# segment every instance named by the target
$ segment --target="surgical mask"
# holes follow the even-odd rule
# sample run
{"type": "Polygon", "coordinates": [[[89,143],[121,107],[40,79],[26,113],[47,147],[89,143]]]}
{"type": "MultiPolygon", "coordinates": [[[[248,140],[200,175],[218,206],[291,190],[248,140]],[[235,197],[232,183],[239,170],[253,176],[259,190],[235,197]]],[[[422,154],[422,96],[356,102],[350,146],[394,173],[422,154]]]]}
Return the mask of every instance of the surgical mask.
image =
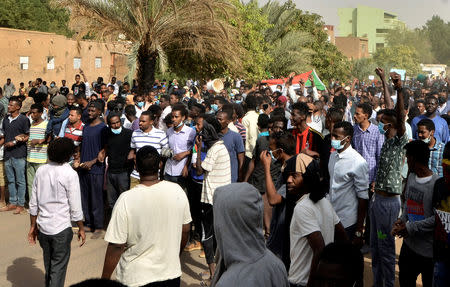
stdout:
{"type": "Polygon", "coordinates": [[[182,120],[180,123],[180,124],[177,125],[176,128],[179,128],[184,124],[182,120]]]}
{"type": "Polygon", "coordinates": [[[342,144],[342,141],[346,139],[348,137],[343,138],[345,139],[339,140],[333,140],[332,138],[331,142],[331,146],[336,150],[340,150],[344,148],[345,144],[342,144]]]}
{"type": "Polygon", "coordinates": [[[386,133],[386,129],[385,131],[384,128],[385,124],[381,122],[379,122],[378,125],[379,132],[382,134],[385,134],[386,133]]]}
{"type": "Polygon", "coordinates": [[[242,102],[242,100],[236,100],[235,103],[237,104],[241,104],[242,102]]]}
{"type": "Polygon", "coordinates": [[[157,105],[161,104],[160,103],[160,101],[158,100],[154,103],[157,105]]]}
{"type": "Polygon", "coordinates": [[[52,84],[49,86],[53,88],[55,85],[56,84],[52,84]]]}
{"type": "Polygon", "coordinates": [[[424,143],[429,144],[431,139],[431,137],[427,137],[429,138],[423,139],[422,140],[424,143]]]}
{"type": "Polygon", "coordinates": [[[121,127],[117,129],[115,129],[111,128],[111,130],[113,133],[117,135],[121,133],[122,129],[122,127],[121,127]]]}
{"type": "Polygon", "coordinates": [[[218,105],[216,104],[212,104],[211,106],[212,110],[214,110],[216,113],[218,110],[218,105]]]}
{"type": "Polygon", "coordinates": [[[272,159],[272,160],[276,161],[277,160],[274,156],[272,150],[270,150],[269,153],[272,159]]]}
{"type": "Polygon", "coordinates": [[[260,109],[259,112],[259,114],[264,114],[264,110],[262,109],[260,109]]]}
{"type": "Polygon", "coordinates": [[[137,106],[140,108],[142,108],[144,106],[144,102],[137,102],[137,106]]]}

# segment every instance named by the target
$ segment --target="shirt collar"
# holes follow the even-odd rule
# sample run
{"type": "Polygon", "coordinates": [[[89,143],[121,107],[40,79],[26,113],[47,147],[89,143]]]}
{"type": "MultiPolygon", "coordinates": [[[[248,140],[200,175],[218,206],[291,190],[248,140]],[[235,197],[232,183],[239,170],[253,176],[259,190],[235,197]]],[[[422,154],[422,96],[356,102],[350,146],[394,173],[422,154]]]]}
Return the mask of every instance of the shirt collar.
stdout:
{"type": "Polygon", "coordinates": [[[348,155],[349,157],[352,149],[352,147],[350,144],[349,147],[342,152],[338,153],[340,152],[336,152],[338,157],[339,158],[341,159],[347,157],[348,155]]]}

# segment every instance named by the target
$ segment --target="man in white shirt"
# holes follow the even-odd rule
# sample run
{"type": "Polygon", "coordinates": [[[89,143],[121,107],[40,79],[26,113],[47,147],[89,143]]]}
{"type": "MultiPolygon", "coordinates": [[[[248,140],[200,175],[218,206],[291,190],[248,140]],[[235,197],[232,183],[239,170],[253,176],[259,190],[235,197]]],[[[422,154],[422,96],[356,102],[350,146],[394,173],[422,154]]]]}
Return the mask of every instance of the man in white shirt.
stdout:
{"type": "Polygon", "coordinates": [[[102,278],[110,279],[112,273],[116,268],[116,280],[130,287],[139,286],[180,286],[181,268],[179,254],[187,243],[190,227],[191,218],[187,196],[178,184],[159,180],[158,171],[161,164],[161,158],[157,150],[150,146],[146,146],[137,151],[136,166],[140,176],[140,184],[129,191],[122,193],[116,203],[105,237],[105,241],[109,242],[105,257],[102,278]]]}
{"type": "Polygon", "coordinates": [[[245,102],[247,106],[248,111],[241,121],[246,130],[245,151],[246,161],[249,162],[253,156],[253,151],[255,147],[257,138],[259,134],[257,123],[259,115],[256,111],[258,104],[257,98],[253,95],[246,96],[245,102]]]}
{"type": "Polygon", "coordinates": [[[167,126],[164,122],[164,120],[172,111],[172,107],[170,104],[170,99],[168,95],[162,95],[160,99],[160,106],[162,109],[163,110],[159,119],[158,125],[158,129],[165,131],[167,131],[168,127],[167,126]]]}
{"type": "Polygon", "coordinates": [[[77,174],[68,163],[75,151],[75,147],[72,140],[67,138],[58,138],[50,143],[47,150],[49,162],[39,168],[36,172],[29,206],[31,226],[28,235],[28,240],[30,244],[35,245],[37,236],[43,252],[45,271],[45,286],[64,286],[65,277],[70,255],[71,243],[73,235],[71,221],[75,221],[78,227],[78,240],[82,240],[81,247],[85,242],[85,232],[83,224],[83,217],[79,179],[77,174]]]}
{"type": "Polygon", "coordinates": [[[330,178],[330,188],[328,198],[346,230],[348,237],[358,245],[362,245],[362,237],[364,220],[367,212],[368,204],[369,173],[367,162],[351,145],[353,134],[353,128],[351,124],[343,121],[335,124],[331,134],[331,145],[335,150],[330,156],[328,167],[330,178]]]}
{"type": "Polygon", "coordinates": [[[116,82],[116,77],[112,77],[111,80],[111,81],[112,82],[108,83],[107,87],[108,86],[112,85],[114,88],[114,94],[117,95],[119,94],[119,86],[116,82]]]}

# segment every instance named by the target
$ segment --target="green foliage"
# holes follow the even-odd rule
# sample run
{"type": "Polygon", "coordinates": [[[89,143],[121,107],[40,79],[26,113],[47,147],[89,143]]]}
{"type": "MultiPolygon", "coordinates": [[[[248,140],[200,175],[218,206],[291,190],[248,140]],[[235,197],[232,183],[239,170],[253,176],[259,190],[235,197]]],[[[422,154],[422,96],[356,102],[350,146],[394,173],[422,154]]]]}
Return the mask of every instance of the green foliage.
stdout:
{"type": "Polygon", "coordinates": [[[68,36],[70,36],[74,33],[68,28],[69,16],[69,12],[65,9],[52,7],[49,3],[49,0],[0,0],[0,27],[47,32],[51,32],[68,36]]]}
{"type": "Polygon", "coordinates": [[[401,29],[397,30],[390,30],[386,36],[386,40],[389,46],[396,46],[401,45],[408,46],[413,48],[417,51],[418,59],[420,63],[435,63],[436,61],[434,54],[431,49],[431,43],[427,32],[421,29],[416,29],[412,30],[406,29],[401,29]]]}
{"type": "Polygon", "coordinates": [[[402,45],[398,45],[396,46],[390,46],[383,48],[377,50],[373,57],[376,64],[380,67],[384,68],[385,71],[388,71],[392,68],[405,69],[408,76],[417,76],[420,70],[420,67],[417,52],[413,47],[402,45]]]}
{"type": "Polygon", "coordinates": [[[272,58],[267,52],[270,48],[269,43],[265,41],[263,32],[271,27],[269,23],[266,15],[262,14],[261,10],[258,6],[257,1],[250,1],[249,3],[245,4],[237,0],[232,0],[237,9],[237,18],[233,19],[233,24],[239,28],[239,42],[246,52],[241,57],[241,65],[246,79],[251,82],[260,80],[265,78],[268,76],[265,69],[267,63],[271,62],[272,58]]]}
{"type": "Polygon", "coordinates": [[[371,58],[363,58],[361,59],[356,59],[352,61],[352,74],[351,72],[352,77],[356,78],[362,81],[363,80],[368,80],[368,76],[371,75],[375,75],[375,70],[377,66],[373,59],[371,58]]]}
{"type": "Polygon", "coordinates": [[[431,49],[435,57],[439,63],[444,64],[450,65],[450,22],[445,23],[440,17],[435,15],[427,22],[423,29],[428,35],[428,37],[431,43],[431,49]]]}
{"type": "Polygon", "coordinates": [[[350,75],[349,73],[351,64],[346,57],[338,50],[336,46],[328,42],[328,34],[323,30],[324,24],[321,16],[317,14],[305,12],[297,10],[297,18],[293,28],[302,31],[307,32],[312,35],[313,40],[306,46],[315,52],[311,57],[311,62],[319,75],[325,83],[326,82],[332,79],[346,80],[350,75]]]}

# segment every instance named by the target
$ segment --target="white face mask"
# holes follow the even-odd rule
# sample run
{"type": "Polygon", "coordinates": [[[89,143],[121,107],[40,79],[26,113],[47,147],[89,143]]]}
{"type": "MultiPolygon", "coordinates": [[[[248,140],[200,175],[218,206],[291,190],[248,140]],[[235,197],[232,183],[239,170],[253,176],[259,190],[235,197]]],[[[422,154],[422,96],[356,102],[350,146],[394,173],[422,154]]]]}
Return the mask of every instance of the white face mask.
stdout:
{"type": "Polygon", "coordinates": [[[427,144],[429,144],[431,140],[431,136],[425,139],[422,139],[423,142],[427,144]]]}

